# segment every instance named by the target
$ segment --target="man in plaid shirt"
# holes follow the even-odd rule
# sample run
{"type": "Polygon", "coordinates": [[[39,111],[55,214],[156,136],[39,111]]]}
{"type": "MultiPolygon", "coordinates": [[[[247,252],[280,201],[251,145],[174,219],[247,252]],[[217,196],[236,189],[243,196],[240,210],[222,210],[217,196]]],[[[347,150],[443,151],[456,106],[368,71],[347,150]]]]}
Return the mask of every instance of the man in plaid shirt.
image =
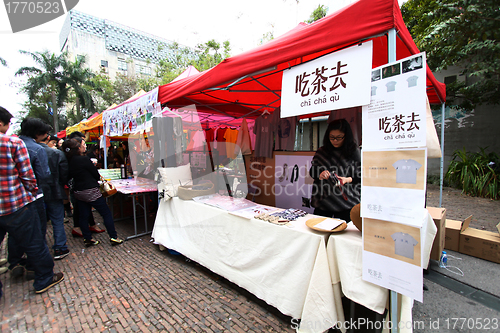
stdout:
{"type": "MultiPolygon", "coordinates": [[[[0,236],[2,241],[6,233],[22,248],[27,255],[28,260],[35,272],[34,288],[36,293],[41,293],[56,285],[64,279],[64,273],[53,273],[54,262],[47,246],[42,237],[38,215],[33,203],[38,189],[35,177],[31,166],[27,149],[22,139],[5,135],[8,129],[12,115],[4,108],[0,106],[0,236]]],[[[1,282],[0,284],[0,297],[1,295],[1,282]]]]}

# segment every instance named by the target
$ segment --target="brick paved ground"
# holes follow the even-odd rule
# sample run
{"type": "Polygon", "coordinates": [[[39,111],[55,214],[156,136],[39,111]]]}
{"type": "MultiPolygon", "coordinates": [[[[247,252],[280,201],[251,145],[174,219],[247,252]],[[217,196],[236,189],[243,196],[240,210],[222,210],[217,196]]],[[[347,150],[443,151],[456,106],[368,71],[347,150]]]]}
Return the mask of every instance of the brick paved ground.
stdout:
{"type": "MultiPolygon", "coordinates": [[[[249,293],[195,263],[160,250],[158,246],[151,243],[149,236],[132,239],[117,247],[111,247],[106,233],[96,234],[95,238],[102,242],[96,247],[84,248],[82,239],[71,237],[72,222],[65,225],[71,254],[62,260],[55,262],[55,271],[63,271],[66,279],[47,292],[40,295],[35,294],[32,282],[22,278],[15,280],[10,278],[10,273],[1,275],[4,295],[0,302],[0,332],[194,332],[292,332],[291,320],[249,293]]],[[[133,221],[121,221],[115,223],[119,236],[123,238],[133,233],[133,221]]],[[[47,236],[49,247],[53,242],[51,225],[47,236]]],[[[1,257],[5,257],[5,241],[1,248],[1,257]]],[[[95,213],[97,222],[101,217],[95,213]]]]}

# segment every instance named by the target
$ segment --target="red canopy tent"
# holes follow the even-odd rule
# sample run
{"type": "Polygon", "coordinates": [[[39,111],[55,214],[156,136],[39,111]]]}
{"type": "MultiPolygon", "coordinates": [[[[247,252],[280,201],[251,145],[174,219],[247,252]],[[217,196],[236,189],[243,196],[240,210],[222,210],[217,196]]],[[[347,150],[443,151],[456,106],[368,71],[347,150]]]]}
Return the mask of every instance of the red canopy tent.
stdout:
{"type": "Polygon", "coordinates": [[[57,137],[61,139],[62,138],[64,139],[66,136],[66,130],[61,130],[63,131],[59,131],[57,134],[57,137]]]}
{"type": "MultiPolygon", "coordinates": [[[[211,69],[159,87],[159,101],[164,105],[177,109],[187,105],[195,104],[198,111],[232,117],[257,117],[266,107],[273,108],[280,106],[282,74],[283,70],[319,57],[368,40],[373,40],[373,68],[388,63],[388,43],[387,32],[394,28],[397,34],[396,43],[396,59],[401,59],[420,52],[413,41],[403,21],[397,0],[361,0],[311,24],[301,24],[287,33],[271,41],[252,50],[227,59],[211,69]]],[[[431,104],[444,103],[446,95],[445,85],[437,81],[427,66],[427,94],[431,104]]]]}

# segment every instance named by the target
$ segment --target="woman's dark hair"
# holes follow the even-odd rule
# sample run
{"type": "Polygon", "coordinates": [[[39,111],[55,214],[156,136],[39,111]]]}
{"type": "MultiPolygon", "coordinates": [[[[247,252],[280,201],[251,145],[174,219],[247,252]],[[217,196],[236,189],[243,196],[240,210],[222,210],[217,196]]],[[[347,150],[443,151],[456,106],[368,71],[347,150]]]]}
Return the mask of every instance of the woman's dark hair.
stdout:
{"type": "Polygon", "coordinates": [[[69,139],[76,138],[85,138],[85,134],[82,134],[84,133],[77,131],[73,131],[75,132],[70,133],[68,137],[69,139]]]}
{"type": "Polygon", "coordinates": [[[63,144],[62,145],[62,150],[65,154],[68,161],[69,161],[75,156],[79,156],[81,155],[80,150],[80,146],[83,141],[83,139],[79,137],[74,138],[65,140],[63,144]]]}
{"type": "Polygon", "coordinates": [[[348,122],[344,119],[338,119],[333,121],[329,124],[324,136],[323,141],[323,146],[326,150],[331,151],[335,149],[330,140],[329,135],[332,130],[338,130],[345,134],[343,144],[340,149],[341,149],[341,155],[347,158],[351,157],[354,152],[356,151],[357,147],[357,143],[355,142],[351,128],[348,122]]]}
{"type": "Polygon", "coordinates": [[[21,122],[21,126],[20,135],[26,136],[31,138],[36,139],[38,135],[45,134],[49,133],[53,128],[40,119],[36,118],[28,117],[21,122]]]}

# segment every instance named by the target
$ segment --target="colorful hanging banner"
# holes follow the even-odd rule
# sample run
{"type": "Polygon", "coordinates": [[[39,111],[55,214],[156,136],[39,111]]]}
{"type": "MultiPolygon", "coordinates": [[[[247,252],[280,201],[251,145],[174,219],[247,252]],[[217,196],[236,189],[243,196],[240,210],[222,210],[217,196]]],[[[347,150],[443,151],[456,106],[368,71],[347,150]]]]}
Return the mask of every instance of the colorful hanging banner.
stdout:
{"type": "Polygon", "coordinates": [[[158,101],[158,87],[151,91],[128,103],[119,106],[111,110],[107,110],[103,112],[103,118],[104,134],[108,136],[120,136],[133,133],[144,130],[149,130],[152,126],[152,117],[161,114],[161,105],[158,101]]]}

